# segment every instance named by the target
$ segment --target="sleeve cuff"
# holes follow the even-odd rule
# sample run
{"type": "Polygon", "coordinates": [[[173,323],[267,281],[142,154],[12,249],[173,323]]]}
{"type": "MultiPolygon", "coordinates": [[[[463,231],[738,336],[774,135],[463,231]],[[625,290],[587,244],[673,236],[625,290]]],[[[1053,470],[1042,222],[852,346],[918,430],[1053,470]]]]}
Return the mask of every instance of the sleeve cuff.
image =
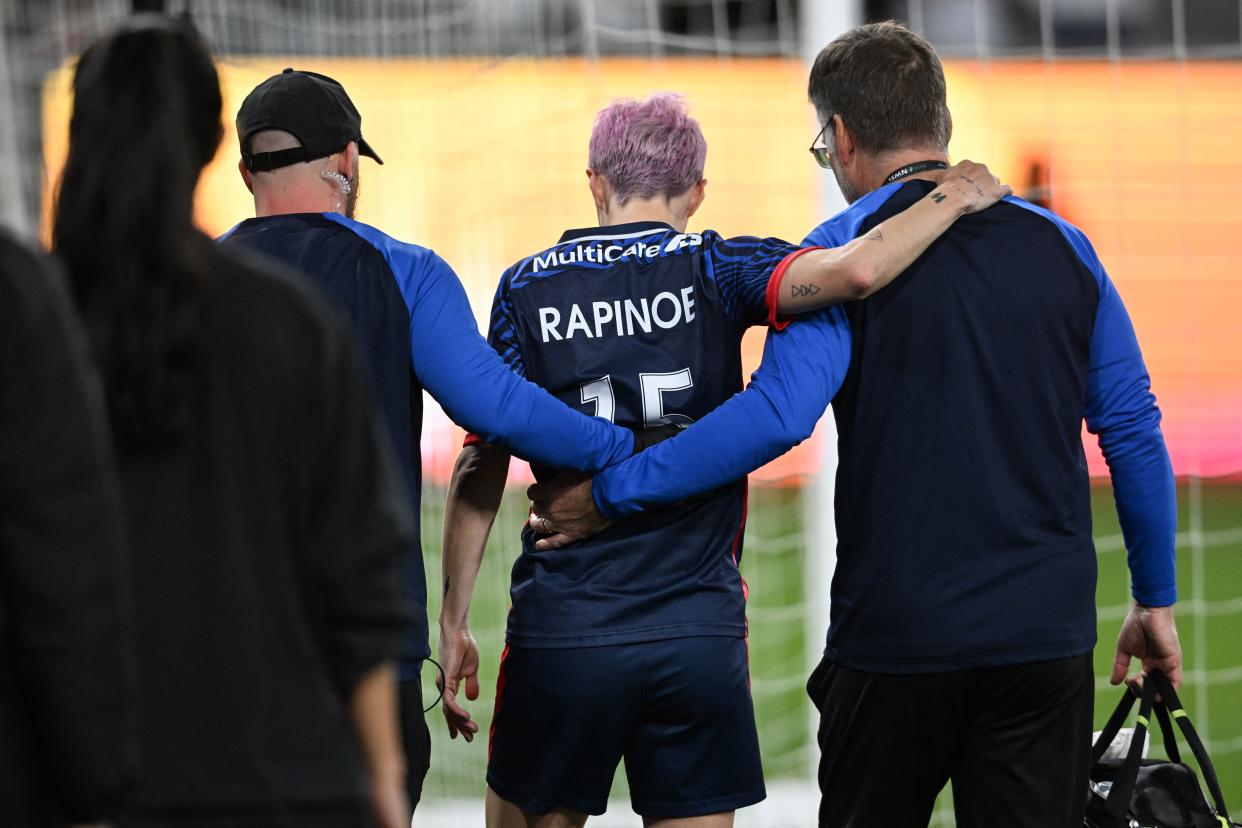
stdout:
{"type": "Polygon", "coordinates": [[[781,283],[790,265],[798,258],[804,254],[816,250],[825,249],[818,246],[800,248],[792,252],[782,259],[772,273],[767,286],[765,297],[768,310],[767,323],[777,331],[783,330],[792,321],[792,317],[778,317],[777,308],[781,283]]]}
{"type": "Polygon", "coordinates": [[[592,483],[592,497],[596,507],[602,516],[611,521],[616,521],[621,515],[611,505],[608,500],[606,490],[606,485],[604,480],[605,472],[602,472],[594,477],[592,483]]]}
{"type": "Polygon", "coordinates": [[[1142,591],[1136,588],[1132,588],[1132,595],[1135,601],[1141,606],[1154,608],[1171,606],[1177,603],[1177,591],[1176,586],[1150,592],[1142,591]]]}

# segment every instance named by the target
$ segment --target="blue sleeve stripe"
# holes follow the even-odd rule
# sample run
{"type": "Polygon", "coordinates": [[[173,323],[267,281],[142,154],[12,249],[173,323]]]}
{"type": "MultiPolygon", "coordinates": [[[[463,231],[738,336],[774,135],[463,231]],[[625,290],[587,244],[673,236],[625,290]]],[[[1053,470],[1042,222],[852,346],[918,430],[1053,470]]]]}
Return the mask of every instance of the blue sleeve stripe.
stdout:
{"type": "Polygon", "coordinates": [[[1051,211],[1010,196],[1005,201],[1051,221],[1098,285],[1099,297],[1091,339],[1084,414],[1088,430],[1096,435],[1112,477],[1114,498],[1128,554],[1132,596],[1145,606],[1165,606],[1176,602],[1175,544],[1176,528],[1176,492],[1172,466],[1160,427],[1161,414],[1150,388],[1150,380],[1132,324],[1123,303],[1090,242],[1082,231],[1051,211]]]}
{"type": "Polygon", "coordinates": [[[900,181],[884,186],[867,194],[833,217],[821,224],[810,232],[803,241],[803,247],[815,246],[830,248],[842,246],[857,237],[864,222],[890,199],[904,183],[900,181]]]}
{"type": "Polygon", "coordinates": [[[391,239],[382,232],[334,213],[324,217],[356,233],[384,256],[410,309],[410,355],[415,374],[454,422],[521,457],[546,464],[592,472],[631,455],[634,443],[631,432],[570,408],[544,390],[520,378],[481,337],[464,289],[449,265],[430,250],[391,239]]]}
{"type": "Polygon", "coordinates": [[[1084,266],[1091,272],[1102,292],[1108,280],[1102,264],[1085,234],[1060,216],[1040,206],[1033,204],[1015,196],[1006,196],[1005,202],[1039,215],[1054,224],[1068,243],[1084,266]]]}
{"type": "Polygon", "coordinates": [[[716,234],[704,234],[705,246],[703,258],[709,277],[719,286],[722,305],[730,318],[744,326],[759,324],[769,316],[767,291],[772,274],[786,257],[799,248],[795,245],[778,238],[738,237],[723,239],[716,234]]]}
{"type": "Polygon", "coordinates": [[[384,257],[403,297],[407,308],[412,317],[419,286],[417,276],[427,258],[437,258],[432,250],[396,240],[376,228],[348,218],[338,213],[322,213],[324,218],[346,228],[364,240],[384,257]]]}

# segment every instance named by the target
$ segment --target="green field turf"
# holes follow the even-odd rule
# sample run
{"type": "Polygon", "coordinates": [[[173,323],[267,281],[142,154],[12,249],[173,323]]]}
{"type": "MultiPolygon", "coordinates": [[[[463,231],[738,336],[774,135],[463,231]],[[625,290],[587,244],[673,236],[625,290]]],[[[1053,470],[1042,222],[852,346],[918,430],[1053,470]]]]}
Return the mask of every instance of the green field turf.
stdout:
{"type": "MultiPolygon", "coordinates": [[[[1188,673],[1182,699],[1210,745],[1228,799],[1242,809],[1242,484],[1203,484],[1195,507],[1188,485],[1179,486],[1179,625],[1188,673]],[[1191,533],[1192,512],[1197,512],[1199,534],[1191,533]]],[[[753,486],[742,571],[750,586],[750,605],[752,682],[765,770],[768,778],[810,778],[813,768],[811,711],[802,686],[809,669],[807,652],[818,647],[823,631],[818,629],[809,648],[806,627],[807,595],[822,596],[828,584],[806,584],[803,496],[798,488],[753,486]]],[[[470,706],[485,736],[493,703],[497,661],[502,647],[508,576],[526,506],[519,492],[509,492],[490,545],[472,609],[472,625],[481,648],[483,696],[470,706]]],[[[1128,598],[1128,574],[1110,489],[1101,485],[1093,490],[1093,506],[1099,561],[1096,726],[1100,727],[1115,704],[1119,691],[1106,685],[1116,635],[1128,598]]],[[[473,798],[482,794],[486,756],[486,738],[469,745],[449,741],[438,709],[429,715],[434,741],[432,770],[427,785],[427,799],[473,798]]],[[[439,581],[442,492],[431,490],[424,493],[424,545],[429,582],[439,581]]],[[[438,588],[430,590],[433,650],[437,640],[438,588]]],[[[625,801],[624,777],[620,774],[612,798],[619,804],[625,801]]],[[[937,810],[936,824],[951,824],[951,813],[944,806],[937,810]]],[[[430,688],[432,669],[426,670],[425,685],[430,688]]]]}

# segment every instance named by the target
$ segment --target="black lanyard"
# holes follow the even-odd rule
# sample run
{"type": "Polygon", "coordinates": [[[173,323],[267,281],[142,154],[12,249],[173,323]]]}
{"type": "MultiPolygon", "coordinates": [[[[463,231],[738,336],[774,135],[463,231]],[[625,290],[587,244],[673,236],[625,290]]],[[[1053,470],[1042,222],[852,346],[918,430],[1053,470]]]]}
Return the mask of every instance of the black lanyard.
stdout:
{"type": "Polygon", "coordinates": [[[884,181],[885,185],[890,184],[900,179],[910,175],[931,170],[942,170],[947,169],[947,165],[945,161],[931,160],[916,162],[904,166],[896,170],[887,177],[884,181]]]}

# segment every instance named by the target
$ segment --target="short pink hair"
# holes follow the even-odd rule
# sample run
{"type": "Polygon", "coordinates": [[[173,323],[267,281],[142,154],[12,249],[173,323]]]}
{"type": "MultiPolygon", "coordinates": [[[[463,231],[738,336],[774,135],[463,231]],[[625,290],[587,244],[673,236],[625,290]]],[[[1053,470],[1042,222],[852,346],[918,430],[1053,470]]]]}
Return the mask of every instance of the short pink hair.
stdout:
{"type": "Polygon", "coordinates": [[[699,123],[687,113],[682,97],[672,92],[655,93],[642,100],[620,99],[598,113],[589,143],[589,166],[593,171],[606,177],[623,205],[632,197],[649,198],[660,195],[670,198],[683,194],[702,179],[707,147],[699,123]]]}

